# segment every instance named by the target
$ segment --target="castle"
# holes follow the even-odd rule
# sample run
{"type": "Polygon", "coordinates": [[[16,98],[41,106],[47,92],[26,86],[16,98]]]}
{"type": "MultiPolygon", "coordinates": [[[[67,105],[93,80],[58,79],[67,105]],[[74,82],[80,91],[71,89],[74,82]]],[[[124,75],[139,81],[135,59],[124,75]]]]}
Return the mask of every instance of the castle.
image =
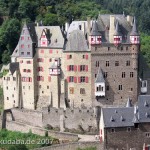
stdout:
{"type": "Polygon", "coordinates": [[[124,15],[99,15],[97,20],[78,21],[74,21],[69,25],[67,22],[64,29],[57,26],[44,26],[37,24],[25,24],[22,29],[18,44],[15,49],[11,57],[11,62],[8,66],[8,73],[3,78],[4,100],[4,108],[8,109],[16,107],[34,110],[40,110],[44,107],[67,108],[88,108],[97,106],[112,105],[124,105],[129,97],[133,103],[135,103],[139,94],[141,93],[145,94],[147,91],[147,81],[141,78],[139,79],[139,64],[140,38],[136,25],[136,19],[130,16],[125,17],[124,15]]]}

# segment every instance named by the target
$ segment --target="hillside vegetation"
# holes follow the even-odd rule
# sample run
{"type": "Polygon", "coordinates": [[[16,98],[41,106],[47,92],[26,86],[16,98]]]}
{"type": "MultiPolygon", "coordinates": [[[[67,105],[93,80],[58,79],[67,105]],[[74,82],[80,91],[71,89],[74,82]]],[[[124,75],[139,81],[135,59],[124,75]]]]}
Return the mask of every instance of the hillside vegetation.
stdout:
{"type": "Polygon", "coordinates": [[[43,25],[58,25],[63,26],[66,21],[70,23],[73,20],[86,20],[87,17],[95,18],[99,15],[97,14],[114,13],[116,14],[125,12],[125,15],[135,15],[138,21],[139,28],[142,34],[142,50],[146,58],[150,60],[150,48],[149,44],[150,40],[149,33],[150,35],[150,18],[149,20],[150,12],[150,1],[148,0],[109,0],[51,0],[0,0],[0,52],[1,50],[0,57],[0,63],[6,64],[10,61],[10,57],[18,41],[22,24],[25,22],[33,22],[37,21],[43,23],[43,25]]]}

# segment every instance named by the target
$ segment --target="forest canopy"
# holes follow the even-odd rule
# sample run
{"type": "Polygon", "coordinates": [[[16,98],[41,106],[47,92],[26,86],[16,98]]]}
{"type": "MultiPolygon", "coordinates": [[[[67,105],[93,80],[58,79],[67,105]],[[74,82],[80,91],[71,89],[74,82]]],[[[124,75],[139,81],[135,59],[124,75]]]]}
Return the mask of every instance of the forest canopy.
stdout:
{"type": "Polygon", "coordinates": [[[62,26],[67,20],[70,24],[72,20],[85,20],[89,17],[93,18],[97,18],[98,14],[108,14],[106,13],[113,14],[122,14],[123,12],[127,15],[131,15],[136,16],[138,22],[138,26],[140,30],[142,39],[142,50],[146,58],[150,59],[150,48],[149,44],[150,40],[150,18],[149,20],[150,12],[150,1],[148,0],[109,0],[35,0],[0,0],[0,52],[1,50],[0,57],[0,63],[8,63],[10,60],[10,56],[14,49],[17,44],[22,26],[24,22],[34,22],[36,21],[41,22],[45,25],[58,25],[62,26]]]}

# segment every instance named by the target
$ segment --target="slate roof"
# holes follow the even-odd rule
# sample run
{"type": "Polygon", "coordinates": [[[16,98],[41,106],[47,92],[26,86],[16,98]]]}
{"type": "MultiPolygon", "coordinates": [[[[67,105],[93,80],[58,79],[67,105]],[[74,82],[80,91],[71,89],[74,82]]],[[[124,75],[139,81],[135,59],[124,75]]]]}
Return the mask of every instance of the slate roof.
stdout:
{"type": "Polygon", "coordinates": [[[19,44],[18,44],[12,54],[11,57],[18,57],[19,55],[19,44]]]}
{"type": "Polygon", "coordinates": [[[54,69],[58,68],[58,67],[55,62],[51,65],[50,69],[54,69]]]}
{"type": "Polygon", "coordinates": [[[137,28],[136,22],[136,18],[134,16],[134,21],[131,33],[129,34],[132,36],[139,36],[139,34],[137,28]]]}
{"type": "Polygon", "coordinates": [[[12,75],[16,70],[19,70],[19,62],[12,62],[11,64],[10,62],[9,69],[12,75]]]}
{"type": "Polygon", "coordinates": [[[85,31],[86,32],[87,32],[87,28],[88,24],[87,21],[73,21],[70,25],[67,32],[67,39],[68,39],[72,31],[77,30],[79,30],[79,26],[82,26],[84,23],[85,31]]]}
{"type": "Polygon", "coordinates": [[[134,116],[134,108],[132,107],[123,107],[121,108],[118,107],[114,108],[102,108],[104,120],[104,124],[106,128],[109,127],[121,127],[134,126],[133,120],[134,116]]]}
{"type": "MultiPolygon", "coordinates": [[[[118,21],[120,29],[120,32],[123,36],[123,42],[125,43],[129,43],[130,41],[130,33],[132,28],[128,21],[127,20],[124,15],[112,15],[115,17],[115,21],[116,19],[114,26],[115,26],[117,22],[116,21],[118,21]]],[[[109,29],[110,27],[110,14],[106,14],[102,15],[99,15],[98,18],[97,22],[98,24],[98,28],[102,35],[102,41],[105,42],[109,42],[109,30],[106,29],[107,28],[109,29]]]]}
{"type": "Polygon", "coordinates": [[[66,46],[65,51],[89,51],[88,46],[83,33],[81,30],[75,30],[73,31],[72,31],[67,42],[66,46]]]}
{"type": "Polygon", "coordinates": [[[138,105],[139,117],[139,121],[142,122],[150,122],[150,95],[140,95],[138,98],[138,105]]]}
{"type": "Polygon", "coordinates": [[[95,83],[98,83],[105,82],[101,68],[99,68],[96,80],[95,79],[95,83]]]}
{"type": "Polygon", "coordinates": [[[27,26],[29,32],[33,43],[37,43],[37,37],[35,29],[35,23],[29,23],[25,26],[27,26]]]}
{"type": "Polygon", "coordinates": [[[114,35],[117,36],[121,35],[120,31],[119,22],[117,20],[115,31],[114,35]]]}
{"type": "MultiPolygon", "coordinates": [[[[121,127],[130,126],[134,126],[134,123],[144,123],[149,122],[150,124],[150,95],[140,95],[138,99],[138,104],[133,107],[116,107],[106,108],[102,108],[103,117],[104,121],[104,124],[106,128],[113,127],[121,127]]],[[[128,100],[127,105],[129,101],[130,100],[128,100]]]]}
{"type": "Polygon", "coordinates": [[[49,43],[48,47],[61,48],[63,48],[64,44],[64,40],[61,30],[59,26],[35,26],[35,30],[38,38],[38,46],[40,46],[40,38],[42,33],[44,29],[46,29],[50,31],[50,45],[49,43]]]}
{"type": "Polygon", "coordinates": [[[90,35],[93,36],[100,36],[101,34],[99,31],[98,26],[96,21],[93,21],[92,28],[90,35]]]}

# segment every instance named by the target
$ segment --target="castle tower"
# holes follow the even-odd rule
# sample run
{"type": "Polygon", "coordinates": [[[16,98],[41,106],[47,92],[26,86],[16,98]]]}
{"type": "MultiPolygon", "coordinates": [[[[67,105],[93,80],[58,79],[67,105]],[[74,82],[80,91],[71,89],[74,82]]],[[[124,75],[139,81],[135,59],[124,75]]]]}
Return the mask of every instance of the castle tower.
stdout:
{"type": "Polygon", "coordinates": [[[51,97],[52,98],[51,100],[52,104],[51,102],[52,107],[54,107],[59,108],[60,104],[60,81],[59,77],[60,73],[60,60],[57,58],[53,64],[49,69],[51,77],[50,93],[52,94],[51,97]]]}
{"type": "Polygon", "coordinates": [[[114,45],[117,45],[122,43],[122,36],[119,29],[119,22],[117,20],[116,27],[114,35],[114,45]]]}
{"type": "Polygon", "coordinates": [[[130,42],[133,44],[140,44],[140,39],[138,31],[136,25],[136,20],[134,16],[134,21],[131,33],[130,34],[130,42]]]}
{"type": "Polygon", "coordinates": [[[102,37],[100,32],[98,30],[98,26],[96,21],[94,21],[93,24],[90,36],[89,37],[89,43],[92,45],[97,45],[101,44],[102,41],[101,38],[102,37]]]}

